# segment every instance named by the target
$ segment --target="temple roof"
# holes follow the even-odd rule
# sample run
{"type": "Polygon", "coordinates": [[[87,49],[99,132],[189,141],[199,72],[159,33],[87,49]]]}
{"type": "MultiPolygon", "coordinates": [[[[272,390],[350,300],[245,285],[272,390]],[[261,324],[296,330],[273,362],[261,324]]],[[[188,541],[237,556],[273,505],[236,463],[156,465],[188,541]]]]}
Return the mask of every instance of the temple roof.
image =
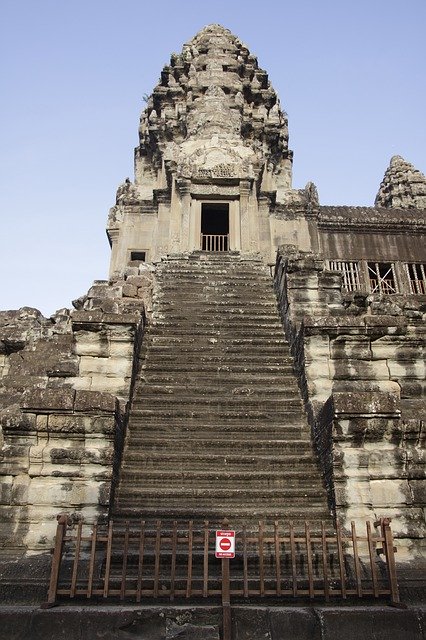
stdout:
{"type": "Polygon", "coordinates": [[[158,163],[164,158],[181,166],[185,162],[177,157],[181,152],[188,157],[195,152],[197,141],[216,138],[221,146],[228,145],[229,149],[238,152],[241,161],[259,167],[267,161],[275,168],[283,156],[288,156],[288,135],[286,115],[280,110],[278,98],[268,79],[268,74],[258,66],[257,59],[240,40],[227,29],[216,23],[205,27],[183,46],[181,54],[172,54],[169,64],[164,67],[160,80],[149,99],[141,116],[140,135],[140,146],[142,153],[158,163]]]}
{"type": "Polygon", "coordinates": [[[400,156],[395,156],[391,157],[390,165],[386,171],[375,200],[375,205],[380,207],[410,209],[414,208],[421,209],[426,209],[426,177],[410,163],[406,161],[400,156]]]}

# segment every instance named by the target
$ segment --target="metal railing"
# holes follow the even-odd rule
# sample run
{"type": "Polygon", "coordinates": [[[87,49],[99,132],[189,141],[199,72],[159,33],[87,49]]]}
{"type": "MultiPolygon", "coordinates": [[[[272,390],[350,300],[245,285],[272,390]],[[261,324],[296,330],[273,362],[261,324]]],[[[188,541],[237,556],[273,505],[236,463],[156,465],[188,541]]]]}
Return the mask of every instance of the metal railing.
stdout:
{"type": "Polygon", "coordinates": [[[333,597],[390,596],[393,603],[399,601],[392,533],[389,519],[384,518],[374,524],[378,531],[374,531],[371,522],[366,522],[365,533],[358,533],[353,522],[349,533],[338,527],[330,532],[323,523],[320,530],[312,529],[307,521],[302,532],[296,530],[292,523],[282,527],[277,520],[269,526],[261,520],[255,532],[244,528],[236,532],[236,558],[230,561],[228,576],[224,578],[222,561],[214,558],[215,532],[207,521],[199,525],[191,521],[186,526],[177,522],[164,523],[160,519],[154,523],[141,522],[138,526],[110,521],[108,525],[78,523],[73,525],[67,515],[60,515],[58,520],[47,605],[53,605],[59,597],[96,597],[140,600],[146,597],[191,598],[220,596],[228,588],[229,595],[244,598],[273,596],[281,598],[320,597],[327,601],[333,597]]]}
{"type": "Polygon", "coordinates": [[[220,235],[214,234],[201,234],[201,250],[209,252],[225,252],[229,251],[229,234],[224,234],[220,235]]]}

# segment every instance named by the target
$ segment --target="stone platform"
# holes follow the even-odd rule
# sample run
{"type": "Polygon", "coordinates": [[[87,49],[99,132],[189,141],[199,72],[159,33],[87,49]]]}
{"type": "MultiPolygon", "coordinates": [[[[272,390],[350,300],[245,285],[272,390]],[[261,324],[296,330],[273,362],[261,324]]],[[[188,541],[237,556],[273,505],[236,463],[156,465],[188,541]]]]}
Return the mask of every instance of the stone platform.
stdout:
{"type": "MultiPolygon", "coordinates": [[[[96,638],[104,640],[220,640],[221,608],[204,606],[115,606],[83,606],[79,604],[44,610],[30,606],[0,607],[0,640],[92,640],[96,638]]],[[[395,609],[385,606],[352,606],[339,607],[331,606],[297,606],[292,607],[236,606],[232,609],[233,625],[232,640],[373,640],[422,640],[426,628],[425,609],[421,607],[411,607],[405,610],[395,609]]]]}

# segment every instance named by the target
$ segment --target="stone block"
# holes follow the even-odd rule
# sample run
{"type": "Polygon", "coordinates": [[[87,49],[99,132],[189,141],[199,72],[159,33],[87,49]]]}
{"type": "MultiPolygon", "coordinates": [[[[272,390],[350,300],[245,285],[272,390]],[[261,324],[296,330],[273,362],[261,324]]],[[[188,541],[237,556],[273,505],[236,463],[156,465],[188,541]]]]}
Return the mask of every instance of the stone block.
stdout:
{"type": "Polygon", "coordinates": [[[30,409],[45,412],[49,412],[54,410],[65,411],[72,411],[74,402],[75,391],[71,389],[33,389],[22,396],[21,408],[26,410],[30,409]]]}
{"type": "Polygon", "coordinates": [[[76,434],[86,434],[85,439],[87,443],[87,434],[113,435],[115,428],[115,417],[112,415],[96,415],[92,416],[78,415],[61,415],[51,414],[49,416],[48,427],[50,440],[57,438],[64,442],[64,438],[68,435],[74,440],[76,434]]]}
{"type": "Polygon", "coordinates": [[[273,640],[286,640],[290,638],[293,640],[321,640],[321,630],[317,618],[313,609],[298,607],[293,609],[289,607],[285,608],[281,608],[276,609],[272,608],[269,611],[271,636],[273,640]]]}
{"type": "Polygon", "coordinates": [[[426,377],[426,362],[422,359],[418,359],[411,361],[397,361],[389,359],[388,364],[390,375],[392,379],[407,378],[416,379],[424,381],[426,377]]]}
{"type": "Polygon", "coordinates": [[[95,323],[100,323],[102,320],[103,314],[101,310],[76,310],[72,312],[71,320],[74,331],[79,328],[86,328],[85,325],[89,325],[89,327],[95,323]]]}
{"type": "Polygon", "coordinates": [[[11,491],[10,501],[12,505],[23,505],[27,504],[28,500],[29,487],[30,483],[30,479],[28,475],[23,474],[15,477],[11,491]]]}
{"type": "Polygon", "coordinates": [[[426,506],[426,483],[424,478],[422,479],[410,479],[408,484],[411,491],[413,503],[424,506],[426,506]]]}
{"type": "Polygon", "coordinates": [[[133,313],[107,313],[103,314],[103,321],[106,324],[117,325],[137,325],[140,320],[140,313],[131,312],[133,313]]]}
{"type": "Polygon", "coordinates": [[[413,500],[409,485],[407,480],[386,478],[382,480],[371,480],[370,485],[371,497],[373,505],[379,507],[386,507],[388,504],[393,506],[400,505],[411,504],[413,500]]]}
{"type": "Polygon", "coordinates": [[[273,640],[272,637],[269,622],[269,614],[268,609],[259,607],[253,608],[238,607],[232,611],[233,635],[234,640],[251,640],[254,638],[262,638],[262,640],[273,640]]]}
{"type": "Polygon", "coordinates": [[[383,380],[389,380],[389,370],[386,360],[379,360],[371,361],[352,359],[330,360],[330,369],[334,379],[350,379],[383,380]]]}
{"type": "Polygon", "coordinates": [[[142,275],[138,275],[136,276],[132,275],[127,277],[126,284],[128,284],[132,285],[137,288],[142,287],[147,288],[151,288],[152,286],[152,278],[149,276],[142,275]]]}
{"type": "Polygon", "coordinates": [[[107,335],[105,330],[100,328],[96,331],[87,331],[79,330],[74,332],[75,343],[74,346],[74,351],[77,355],[84,356],[105,357],[109,357],[109,345],[107,335]]]}
{"type": "Polygon", "coordinates": [[[78,507],[80,505],[96,505],[99,501],[100,484],[97,481],[85,480],[72,481],[64,478],[40,477],[35,477],[29,482],[27,502],[33,505],[51,505],[53,509],[78,507]]]}
{"type": "Polygon", "coordinates": [[[133,363],[130,353],[128,358],[113,357],[107,358],[97,358],[82,356],[80,364],[80,370],[83,375],[88,375],[92,374],[103,375],[111,377],[123,377],[130,376],[132,371],[133,363]]]}
{"type": "Polygon", "coordinates": [[[331,341],[330,346],[330,353],[332,358],[336,359],[344,358],[351,359],[370,360],[372,354],[370,346],[370,341],[367,337],[357,336],[340,336],[336,339],[331,341]]]}
{"type": "Polygon", "coordinates": [[[135,285],[126,283],[123,287],[123,296],[126,297],[130,297],[135,298],[138,294],[138,289],[135,285]]]}
{"type": "Polygon", "coordinates": [[[405,378],[398,381],[401,389],[401,398],[419,398],[426,399],[426,382],[423,380],[410,379],[405,378]]]}
{"type": "Polygon", "coordinates": [[[360,640],[361,638],[379,640],[422,640],[422,632],[416,612],[412,610],[400,610],[382,607],[366,607],[360,606],[355,609],[351,609],[344,607],[337,609],[321,609],[319,613],[321,622],[323,640],[360,640]]]}
{"type": "Polygon", "coordinates": [[[398,394],[389,392],[385,393],[375,392],[357,392],[333,393],[334,408],[336,416],[343,415],[381,415],[398,416],[400,412],[400,402],[398,394]]]}
{"type": "Polygon", "coordinates": [[[114,396],[105,392],[93,391],[76,391],[75,397],[74,408],[75,411],[97,411],[114,413],[116,406],[116,401],[114,396]]]}

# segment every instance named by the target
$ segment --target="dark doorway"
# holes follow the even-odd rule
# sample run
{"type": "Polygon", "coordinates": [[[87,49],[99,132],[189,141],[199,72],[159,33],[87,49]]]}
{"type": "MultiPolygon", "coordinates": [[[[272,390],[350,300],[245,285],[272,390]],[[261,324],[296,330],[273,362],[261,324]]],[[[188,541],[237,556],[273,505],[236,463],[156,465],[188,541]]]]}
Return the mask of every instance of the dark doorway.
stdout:
{"type": "Polygon", "coordinates": [[[201,248],[203,251],[218,252],[229,250],[229,203],[203,203],[201,211],[201,248]]]}

